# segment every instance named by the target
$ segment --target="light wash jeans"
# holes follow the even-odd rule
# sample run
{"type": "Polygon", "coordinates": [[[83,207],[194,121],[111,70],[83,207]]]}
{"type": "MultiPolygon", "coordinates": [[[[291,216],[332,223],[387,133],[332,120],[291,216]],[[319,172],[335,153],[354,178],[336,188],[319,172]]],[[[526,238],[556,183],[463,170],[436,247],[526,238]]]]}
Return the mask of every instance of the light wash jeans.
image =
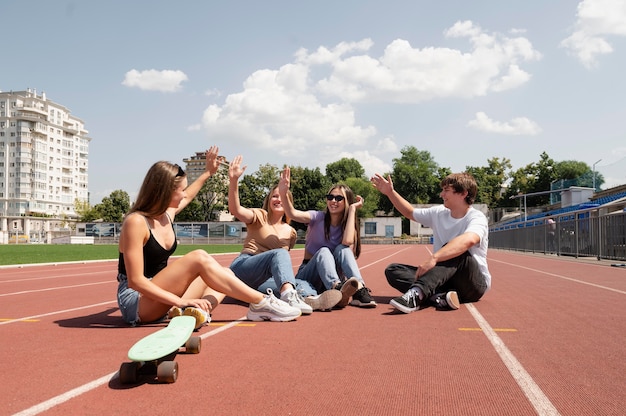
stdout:
{"type": "Polygon", "coordinates": [[[314,254],[310,260],[306,263],[301,264],[296,275],[297,278],[308,283],[320,293],[331,288],[337,283],[345,278],[355,277],[365,286],[353,252],[351,248],[340,244],[331,252],[329,248],[323,247],[314,254]]]}
{"type": "Polygon", "coordinates": [[[296,282],[290,255],[288,251],[282,248],[278,248],[253,255],[249,254],[241,254],[231,263],[230,268],[239,279],[254,289],[258,289],[268,278],[273,279],[275,284],[278,289],[287,282],[296,287],[296,282]]]}

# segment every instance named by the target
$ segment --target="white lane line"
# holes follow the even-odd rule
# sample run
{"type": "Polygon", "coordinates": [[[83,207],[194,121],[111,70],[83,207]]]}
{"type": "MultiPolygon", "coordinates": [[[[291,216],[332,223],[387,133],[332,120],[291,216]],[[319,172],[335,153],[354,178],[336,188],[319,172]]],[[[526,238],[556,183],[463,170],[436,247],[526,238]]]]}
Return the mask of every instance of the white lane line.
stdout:
{"type": "MultiPolygon", "coordinates": [[[[73,389],[65,393],[52,398],[39,404],[33,406],[18,413],[16,413],[12,416],[33,416],[41,413],[81,395],[108,383],[119,375],[117,371],[101,377],[93,381],[73,389]]],[[[243,321],[247,321],[247,318],[244,316],[228,324],[204,334],[200,337],[203,339],[216,335],[235,326],[243,321]]]]}
{"type": "Polygon", "coordinates": [[[584,281],[561,275],[553,273],[547,272],[546,271],[532,268],[513,263],[505,262],[505,261],[489,259],[489,262],[498,262],[510,266],[512,266],[539,273],[582,284],[614,292],[622,294],[626,294],[626,291],[624,291],[604,286],[584,281]]]}
{"type": "Polygon", "coordinates": [[[539,416],[556,416],[560,414],[548,398],[542,391],[523,367],[488,323],[478,311],[474,305],[470,304],[465,304],[472,315],[491,343],[505,365],[536,411],[539,416]]]}
{"type": "Polygon", "coordinates": [[[27,416],[36,415],[52,408],[53,407],[58,405],[107,383],[111,378],[117,374],[117,372],[115,372],[100,378],[77,388],[71,390],[63,394],[31,407],[13,415],[16,416],[27,416]]]}
{"type": "Polygon", "coordinates": [[[75,277],[94,276],[100,274],[104,274],[110,277],[112,281],[116,282],[115,276],[117,272],[109,270],[103,270],[101,271],[86,271],[78,273],[74,273],[70,274],[66,273],[55,275],[50,275],[38,277],[28,278],[16,278],[18,279],[0,281],[0,284],[5,283],[19,283],[33,281],[45,280],[66,278],[71,277],[75,277]]]}
{"type": "Polygon", "coordinates": [[[117,286],[117,282],[111,280],[107,280],[107,281],[88,283],[76,285],[62,286],[41,289],[31,290],[16,292],[0,294],[0,297],[11,296],[16,295],[27,294],[50,291],[65,289],[70,289],[79,287],[83,287],[95,285],[115,283],[117,286]]]}
{"type": "Polygon", "coordinates": [[[407,247],[407,248],[401,250],[395,251],[391,254],[387,256],[380,258],[380,259],[370,263],[366,265],[360,266],[359,269],[364,269],[375,264],[380,262],[391,257],[397,256],[396,255],[401,252],[407,250],[411,247],[407,247]]]}
{"type": "Polygon", "coordinates": [[[95,307],[113,303],[118,303],[114,300],[100,303],[83,306],[69,309],[52,312],[43,314],[13,319],[0,322],[0,325],[4,325],[17,322],[30,320],[39,318],[49,316],[71,312],[95,307]]]}

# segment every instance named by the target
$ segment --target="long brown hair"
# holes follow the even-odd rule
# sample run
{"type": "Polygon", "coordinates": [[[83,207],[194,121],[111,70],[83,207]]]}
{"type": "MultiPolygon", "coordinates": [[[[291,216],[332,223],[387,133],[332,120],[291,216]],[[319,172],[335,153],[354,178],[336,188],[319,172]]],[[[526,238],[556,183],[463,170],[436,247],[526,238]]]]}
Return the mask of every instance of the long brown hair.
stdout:
{"type": "MultiPolygon", "coordinates": [[[[341,222],[341,227],[345,232],[346,223],[350,205],[355,202],[355,196],[351,188],[344,184],[334,184],[329,190],[327,194],[329,194],[336,189],[340,190],[345,199],[343,216],[341,222]]],[[[360,221],[355,212],[355,235],[354,248],[355,258],[359,257],[361,251],[360,230],[360,221]]],[[[327,206],[325,210],[324,229],[325,238],[329,241],[330,235],[331,217],[327,206]]]]}
{"type": "Polygon", "coordinates": [[[180,183],[186,176],[185,172],[178,165],[165,161],[160,161],[153,164],[147,173],[144,179],[135,202],[128,213],[138,212],[148,217],[155,217],[164,213],[167,209],[172,198],[173,193],[180,183]]]}
{"type": "MultiPolygon", "coordinates": [[[[273,186],[269,192],[264,199],[262,207],[263,211],[264,209],[268,214],[268,218],[271,218],[273,215],[273,210],[271,206],[270,201],[274,192],[278,187],[278,185],[273,186]]],[[[293,206],[293,197],[291,191],[287,189],[287,198],[293,206]]],[[[291,222],[291,218],[289,218],[286,214],[282,216],[282,221],[289,224],[291,222]]]]}

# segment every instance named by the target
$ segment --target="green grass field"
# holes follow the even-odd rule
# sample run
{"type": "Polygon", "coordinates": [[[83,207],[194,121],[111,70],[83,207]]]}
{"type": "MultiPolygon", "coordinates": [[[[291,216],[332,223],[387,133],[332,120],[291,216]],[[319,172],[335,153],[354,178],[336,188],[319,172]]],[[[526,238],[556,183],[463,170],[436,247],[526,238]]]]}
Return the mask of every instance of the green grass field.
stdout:
{"type": "MultiPolygon", "coordinates": [[[[52,263],[91,260],[105,260],[118,258],[118,245],[37,245],[25,244],[23,245],[0,245],[0,265],[13,265],[43,263],[52,263]]],[[[196,249],[203,249],[212,254],[221,253],[237,253],[243,248],[241,244],[226,245],[215,244],[213,245],[178,245],[177,249],[173,256],[180,256],[196,249]]]]}

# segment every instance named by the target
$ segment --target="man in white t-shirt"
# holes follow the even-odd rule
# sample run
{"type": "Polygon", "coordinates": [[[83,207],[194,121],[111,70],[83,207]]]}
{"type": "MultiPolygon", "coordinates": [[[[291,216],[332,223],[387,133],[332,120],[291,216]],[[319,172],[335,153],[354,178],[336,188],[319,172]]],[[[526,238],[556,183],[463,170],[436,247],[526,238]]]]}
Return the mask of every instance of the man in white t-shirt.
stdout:
{"type": "Polygon", "coordinates": [[[391,178],[376,174],[371,178],[372,185],[389,198],[396,209],[406,217],[433,229],[433,255],[418,266],[394,263],[386,267],[385,274],[390,285],[405,294],[391,300],[390,304],[401,312],[410,313],[433,303],[439,309],[448,310],[459,309],[460,303],[478,301],[491,286],[491,276],[487,267],[488,221],[484,214],[472,207],[477,191],[475,179],[468,173],[459,173],[449,175],[441,181],[441,197],[444,204],[427,208],[415,208],[394,190],[391,178]]]}

